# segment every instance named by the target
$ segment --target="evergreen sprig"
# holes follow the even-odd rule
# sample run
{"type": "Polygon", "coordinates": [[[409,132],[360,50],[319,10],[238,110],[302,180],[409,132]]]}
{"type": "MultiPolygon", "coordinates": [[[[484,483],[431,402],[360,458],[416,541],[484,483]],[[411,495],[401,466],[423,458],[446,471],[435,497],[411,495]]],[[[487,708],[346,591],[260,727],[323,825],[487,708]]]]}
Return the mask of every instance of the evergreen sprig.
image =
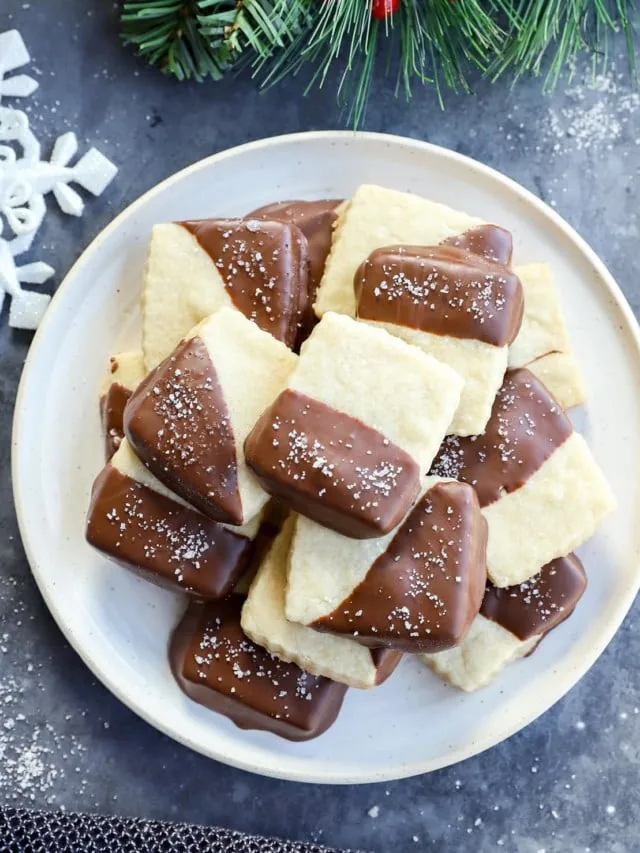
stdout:
{"type": "Polygon", "coordinates": [[[126,0],[122,10],[122,35],[149,63],[182,80],[220,79],[226,72],[248,61],[267,86],[308,66],[312,69],[309,86],[322,85],[334,64],[342,68],[338,90],[339,99],[350,104],[355,125],[361,121],[369,94],[375,66],[383,54],[385,72],[397,74],[397,88],[410,97],[413,81],[435,85],[442,101],[442,86],[469,91],[468,72],[474,68],[494,79],[508,72],[516,79],[525,73],[545,76],[545,87],[555,86],[563,69],[572,67],[579,53],[589,51],[595,64],[606,62],[611,35],[621,30],[625,33],[630,61],[634,64],[638,0],[400,0],[397,11],[382,22],[371,17],[371,0],[126,0]]]}

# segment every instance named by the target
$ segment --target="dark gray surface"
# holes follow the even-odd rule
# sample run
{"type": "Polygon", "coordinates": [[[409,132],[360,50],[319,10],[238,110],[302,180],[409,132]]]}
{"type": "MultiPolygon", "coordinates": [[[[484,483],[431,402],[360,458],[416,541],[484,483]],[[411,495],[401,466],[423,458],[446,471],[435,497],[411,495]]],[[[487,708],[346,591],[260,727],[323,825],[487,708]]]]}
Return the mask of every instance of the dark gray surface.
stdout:
{"type": "MultiPolygon", "coordinates": [[[[297,785],[254,777],[207,760],[166,739],[136,717],[96,682],[62,637],[39,597],[20,544],[12,503],[10,476],[10,432],[13,403],[30,336],[8,330],[5,315],[0,324],[0,673],[0,798],[7,802],[212,823],[264,833],[383,851],[437,850],[482,853],[499,849],[516,853],[636,853],[640,807],[637,794],[640,733],[637,606],[605,654],[578,686],[548,714],[506,743],[459,766],[416,779],[367,787],[337,788],[297,785]],[[377,804],[378,817],[367,814],[377,804]]],[[[295,80],[261,96],[249,80],[230,81],[224,85],[181,86],[144,68],[117,42],[115,5],[96,0],[1,0],[0,31],[18,25],[41,73],[39,92],[29,101],[33,122],[45,142],[72,127],[84,141],[96,144],[121,167],[119,176],[103,198],[89,202],[84,218],[74,221],[52,210],[32,254],[57,266],[57,282],[94,235],[122,208],[159,180],[192,161],[247,140],[286,132],[341,126],[331,85],[304,100],[295,80]]],[[[479,84],[475,98],[450,97],[442,114],[431,91],[418,91],[411,107],[393,100],[391,83],[375,86],[365,128],[427,139],[494,165],[552,203],[596,249],[614,273],[636,311],[640,309],[637,197],[640,124],[639,99],[615,76],[586,87],[579,79],[548,98],[534,80],[517,86],[479,84]]]]}

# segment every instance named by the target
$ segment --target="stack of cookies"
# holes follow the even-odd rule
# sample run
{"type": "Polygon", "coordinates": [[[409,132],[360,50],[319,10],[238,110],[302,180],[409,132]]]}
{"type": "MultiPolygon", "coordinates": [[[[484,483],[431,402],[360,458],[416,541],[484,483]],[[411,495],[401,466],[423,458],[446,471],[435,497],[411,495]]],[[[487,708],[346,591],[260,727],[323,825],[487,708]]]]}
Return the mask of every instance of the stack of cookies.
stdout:
{"type": "Polygon", "coordinates": [[[554,283],[547,265],[512,266],[512,235],[505,229],[419,197],[374,186],[361,186],[350,201],[281,202],[253,212],[243,219],[189,221],[155,226],[150,242],[142,295],[142,350],[114,355],[100,399],[108,463],[94,483],[86,539],[107,556],[153,582],[186,594],[189,604],[169,643],[170,666],[185,694],[246,728],[264,729],[296,741],[322,734],[337,717],[347,687],[371,689],[390,676],[404,654],[414,654],[451,685],[470,691],[486,685],[509,662],[533,651],[543,636],[571,614],[586,586],[585,571],[573,551],[592,536],[615,502],[583,438],[575,432],[564,410],[585,402],[584,388],[567,334],[554,283]]]}

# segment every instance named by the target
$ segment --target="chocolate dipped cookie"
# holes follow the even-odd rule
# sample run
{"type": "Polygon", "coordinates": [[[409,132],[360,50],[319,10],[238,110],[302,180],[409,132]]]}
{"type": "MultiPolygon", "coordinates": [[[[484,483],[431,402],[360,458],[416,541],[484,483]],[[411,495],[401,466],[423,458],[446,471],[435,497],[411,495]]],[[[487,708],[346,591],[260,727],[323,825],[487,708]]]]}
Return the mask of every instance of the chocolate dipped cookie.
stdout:
{"type": "Polygon", "coordinates": [[[348,539],[305,518],[298,516],[289,562],[285,612],[288,619],[324,632],[350,638],[372,648],[390,648],[413,653],[447,649],[461,642],[479,610],[486,582],[486,526],[474,490],[465,484],[428,477],[422,495],[397,529],[385,537],[363,541],[348,539]]]}
{"type": "Polygon", "coordinates": [[[307,304],[308,282],[308,264],[307,243],[299,228],[288,222],[232,219],[207,219],[157,225],[152,230],[144,276],[142,303],[143,323],[143,349],[146,369],[150,370],[162,362],[195,325],[222,307],[233,307],[264,330],[290,347],[294,345],[307,304]]]}
{"type": "Polygon", "coordinates": [[[247,438],[245,448],[247,462],[265,490],[295,511],[348,536],[362,538],[381,536],[398,524],[419,492],[421,478],[427,470],[458,404],[462,381],[453,370],[384,331],[331,312],[324,317],[303,346],[298,363],[286,381],[286,388],[266,409],[247,438]]]}
{"type": "Polygon", "coordinates": [[[532,653],[545,635],[570,616],[585,590],[587,581],[583,566],[577,557],[573,554],[557,559],[543,567],[537,575],[521,584],[500,589],[488,583],[480,612],[462,643],[455,648],[435,655],[424,655],[423,660],[448,683],[467,691],[479,689],[494,679],[508,663],[532,653]]]}
{"type": "Polygon", "coordinates": [[[484,435],[463,438],[451,436],[446,438],[432,466],[432,474],[454,478],[473,485],[488,524],[487,568],[490,579],[496,586],[504,587],[523,582],[534,576],[543,565],[570,552],[592,536],[603,519],[613,510],[615,503],[611,490],[582,436],[575,432],[569,419],[541,382],[527,368],[508,372],[497,396],[484,435]]]}
{"type": "Polygon", "coordinates": [[[258,517],[244,528],[233,531],[207,518],[167,489],[140,463],[125,438],[110,461],[97,478],[93,487],[86,528],[86,540],[107,557],[158,585],[202,599],[220,598],[230,593],[248,564],[259,523],[258,517]]]}
{"type": "Polygon", "coordinates": [[[247,466],[244,451],[244,441],[258,418],[284,387],[298,359],[287,347],[235,310],[222,308],[194,329],[172,354],[150,373],[129,400],[125,410],[125,432],[132,446],[149,470],[169,488],[213,520],[241,526],[259,513],[269,498],[247,466]]]}
{"type": "Polygon", "coordinates": [[[189,698],[218,713],[225,715],[239,728],[263,730],[293,741],[309,740],[320,735],[330,727],[338,716],[347,688],[328,679],[311,675],[294,664],[281,661],[250,640],[241,629],[240,619],[244,596],[234,594],[224,601],[190,605],[172,637],[169,654],[172,671],[180,687],[189,698]]]}
{"type": "MultiPolygon", "coordinates": [[[[358,187],[336,225],[332,245],[314,307],[317,315],[321,316],[330,311],[356,316],[356,298],[353,286],[354,274],[374,249],[401,244],[420,246],[430,246],[452,238],[458,238],[466,232],[484,225],[482,220],[413,194],[365,184],[358,187]]],[[[511,252],[510,241],[492,246],[491,257],[504,263],[509,263],[511,252]]],[[[482,251],[480,245],[476,242],[476,251],[482,251]]]]}
{"type": "Polygon", "coordinates": [[[355,272],[354,283],[357,303],[356,314],[359,319],[379,326],[430,354],[456,371],[464,381],[459,405],[447,432],[459,435],[473,435],[483,432],[490,415],[493,402],[507,367],[509,347],[518,333],[523,313],[522,287],[518,278],[505,263],[494,258],[510,256],[511,234],[496,226],[486,224],[435,246],[396,245],[374,250],[355,272]]]}
{"type": "Polygon", "coordinates": [[[396,667],[402,654],[389,649],[369,649],[350,639],[319,632],[288,620],[285,615],[285,594],[287,583],[287,567],[296,520],[291,516],[262,560],[243,607],[241,623],[244,631],[250,638],[279,658],[297,664],[307,671],[358,688],[371,688],[385,681],[396,667]]]}

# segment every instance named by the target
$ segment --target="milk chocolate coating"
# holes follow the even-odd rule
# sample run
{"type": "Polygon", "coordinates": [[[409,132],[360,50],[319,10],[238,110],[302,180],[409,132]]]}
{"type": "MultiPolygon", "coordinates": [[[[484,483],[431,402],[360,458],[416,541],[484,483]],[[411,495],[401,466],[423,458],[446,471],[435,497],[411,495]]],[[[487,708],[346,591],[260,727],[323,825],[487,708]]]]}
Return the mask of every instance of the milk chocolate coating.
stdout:
{"type": "Polygon", "coordinates": [[[240,728],[264,730],[293,741],[309,740],[322,734],[333,724],[340,710],[347,688],[328,679],[310,675],[294,664],[282,662],[251,641],[241,629],[240,618],[244,596],[232,595],[222,602],[190,605],[172,637],[169,653],[172,672],[182,690],[193,700],[218,713],[225,715],[240,728]]]}
{"type": "Polygon", "coordinates": [[[477,340],[499,347],[509,345],[516,337],[522,321],[524,302],[522,286],[517,276],[505,266],[462,248],[443,245],[426,247],[397,245],[375,250],[359,267],[354,278],[358,317],[412,328],[438,335],[477,340]]]}
{"type": "Polygon", "coordinates": [[[494,224],[486,224],[468,230],[459,234],[441,241],[440,245],[457,247],[483,257],[488,260],[510,266],[513,252],[513,241],[511,232],[494,224]]]}
{"type": "Polygon", "coordinates": [[[192,233],[216,265],[229,295],[236,308],[260,327],[291,348],[295,343],[301,318],[307,304],[308,266],[307,244],[302,232],[293,224],[275,221],[207,219],[179,223],[192,233]]]}
{"type": "Polygon", "coordinates": [[[508,372],[494,402],[491,415],[484,434],[479,436],[465,437],[448,436],[441,446],[431,468],[431,473],[443,477],[450,477],[471,484],[477,492],[481,507],[485,507],[522,487],[527,481],[571,434],[573,430],[571,423],[557,402],[533,374],[523,368],[508,372]]]}
{"type": "Polygon", "coordinates": [[[312,307],[315,300],[317,289],[323,274],[327,257],[331,248],[334,223],[337,217],[336,209],[343,200],[333,199],[315,201],[293,200],[273,203],[260,208],[248,214],[248,218],[276,220],[293,224],[301,230],[307,242],[309,263],[308,300],[307,308],[302,319],[302,340],[306,338],[317,321],[312,307]]]}
{"type": "Polygon", "coordinates": [[[363,580],[332,613],[314,622],[313,628],[348,635],[365,645],[389,647],[412,653],[436,653],[460,644],[480,608],[485,588],[487,527],[473,489],[461,482],[436,483],[415,506],[382,555],[378,557],[363,580]]]}
{"type": "Polygon", "coordinates": [[[244,449],[247,462],[265,490],[302,515],[352,538],[369,538],[379,536],[391,530],[402,518],[418,493],[420,482],[419,467],[412,457],[382,434],[361,421],[294,390],[285,390],[262,415],[246,440],[244,449]]]}
{"type": "Polygon", "coordinates": [[[112,457],[119,447],[124,437],[123,415],[125,407],[132,393],[129,389],[116,381],[111,384],[107,391],[100,399],[100,411],[105,443],[105,457],[107,462],[112,457]]]}
{"type": "Polygon", "coordinates": [[[499,624],[523,641],[538,636],[546,634],[566,619],[571,614],[586,588],[587,580],[582,563],[574,553],[566,557],[558,558],[545,565],[537,575],[522,584],[504,588],[497,588],[488,583],[480,611],[484,617],[499,624]]]}
{"type": "Polygon", "coordinates": [[[196,337],[181,343],[175,351],[147,376],[132,395],[125,408],[124,421],[125,433],[138,456],[155,476],[181,497],[212,519],[225,523],[240,524],[244,521],[238,484],[236,451],[232,426],[223,393],[206,346],[200,337],[196,337]]]}
{"type": "Polygon", "coordinates": [[[161,586],[187,593],[201,599],[215,599],[229,594],[244,570],[251,552],[252,544],[249,540],[232,532],[198,513],[175,502],[128,477],[111,465],[107,464],[94,483],[87,521],[86,536],[88,542],[112,560],[161,586]]]}
{"type": "Polygon", "coordinates": [[[371,648],[370,651],[373,664],[376,669],[375,685],[380,685],[386,681],[395,670],[403,656],[402,652],[389,648],[371,648]]]}

